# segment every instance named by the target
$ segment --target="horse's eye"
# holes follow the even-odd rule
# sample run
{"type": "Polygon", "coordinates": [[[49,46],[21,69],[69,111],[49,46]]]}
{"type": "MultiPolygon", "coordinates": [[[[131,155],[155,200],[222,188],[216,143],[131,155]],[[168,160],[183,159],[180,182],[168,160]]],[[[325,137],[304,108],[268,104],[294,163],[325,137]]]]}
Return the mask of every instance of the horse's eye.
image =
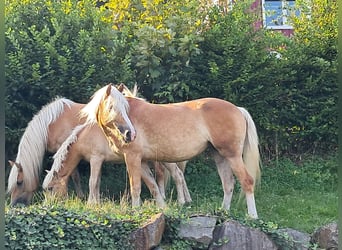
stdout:
{"type": "Polygon", "coordinates": [[[20,186],[24,183],[23,182],[21,179],[21,181],[17,181],[17,185],[20,186]]]}

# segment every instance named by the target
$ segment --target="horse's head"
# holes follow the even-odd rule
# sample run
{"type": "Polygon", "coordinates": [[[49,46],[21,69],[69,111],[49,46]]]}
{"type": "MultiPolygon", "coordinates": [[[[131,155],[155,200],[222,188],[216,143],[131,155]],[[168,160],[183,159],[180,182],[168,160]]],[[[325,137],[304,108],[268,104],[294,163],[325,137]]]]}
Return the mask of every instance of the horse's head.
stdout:
{"type": "Polygon", "coordinates": [[[9,191],[11,194],[11,206],[14,206],[18,204],[28,205],[30,203],[34,193],[35,189],[31,187],[25,182],[24,173],[22,166],[20,163],[12,162],[14,161],[9,161],[10,166],[11,165],[12,169],[10,175],[11,178],[14,178],[13,183],[10,188],[9,191]]]}
{"type": "Polygon", "coordinates": [[[82,115],[87,117],[87,122],[92,123],[97,122],[101,128],[105,128],[110,130],[112,135],[126,143],[130,142],[134,140],[136,136],[136,132],[128,116],[129,105],[127,100],[125,96],[116,88],[110,84],[98,90],[94,95],[92,99],[81,111],[82,115]]]}
{"type": "Polygon", "coordinates": [[[58,197],[63,197],[67,196],[67,190],[68,192],[67,185],[67,180],[66,180],[60,176],[58,174],[55,170],[50,170],[54,172],[52,172],[52,178],[49,183],[45,186],[42,187],[48,192],[48,193],[58,197]]]}

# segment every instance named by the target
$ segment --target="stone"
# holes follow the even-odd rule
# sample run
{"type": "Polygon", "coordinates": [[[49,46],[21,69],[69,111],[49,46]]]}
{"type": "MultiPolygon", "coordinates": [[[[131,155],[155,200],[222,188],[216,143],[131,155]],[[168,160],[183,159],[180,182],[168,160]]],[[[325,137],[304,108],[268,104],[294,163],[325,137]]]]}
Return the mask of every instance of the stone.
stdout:
{"type": "Polygon", "coordinates": [[[135,250],[146,250],[151,249],[156,247],[160,244],[165,228],[165,217],[163,213],[159,213],[155,215],[148,221],[142,227],[131,233],[130,238],[135,250]]]}
{"type": "Polygon", "coordinates": [[[208,246],[212,240],[214,228],[215,229],[217,218],[212,216],[196,216],[190,218],[186,220],[181,221],[178,233],[178,236],[183,239],[195,242],[203,245],[208,246]]]}
{"type": "Polygon", "coordinates": [[[320,248],[327,249],[331,250],[338,249],[338,227],[336,221],[321,227],[314,232],[311,240],[313,244],[317,244],[320,248]]]}
{"type": "Polygon", "coordinates": [[[294,229],[288,228],[284,228],[282,229],[278,229],[276,232],[280,235],[285,236],[286,240],[288,241],[289,245],[293,246],[294,249],[299,250],[305,250],[309,249],[310,243],[310,238],[311,240],[310,234],[298,231],[294,229]]]}
{"type": "Polygon", "coordinates": [[[261,249],[274,250],[279,249],[268,237],[265,233],[257,229],[247,227],[234,220],[230,220],[223,223],[215,228],[213,235],[213,240],[209,248],[211,250],[257,250],[261,249]]]}

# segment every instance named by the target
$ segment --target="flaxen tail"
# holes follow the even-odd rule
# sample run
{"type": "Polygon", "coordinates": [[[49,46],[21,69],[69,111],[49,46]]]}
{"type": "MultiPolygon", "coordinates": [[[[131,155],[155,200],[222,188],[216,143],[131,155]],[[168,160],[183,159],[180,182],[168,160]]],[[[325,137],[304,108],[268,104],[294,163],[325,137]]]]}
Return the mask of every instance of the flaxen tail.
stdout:
{"type": "Polygon", "coordinates": [[[250,175],[254,180],[254,184],[259,183],[261,174],[260,169],[260,158],[259,149],[258,145],[259,145],[257,132],[256,127],[253,120],[251,116],[247,110],[241,107],[238,107],[241,112],[245,118],[247,123],[247,131],[244,145],[243,154],[243,159],[248,172],[250,175]]]}

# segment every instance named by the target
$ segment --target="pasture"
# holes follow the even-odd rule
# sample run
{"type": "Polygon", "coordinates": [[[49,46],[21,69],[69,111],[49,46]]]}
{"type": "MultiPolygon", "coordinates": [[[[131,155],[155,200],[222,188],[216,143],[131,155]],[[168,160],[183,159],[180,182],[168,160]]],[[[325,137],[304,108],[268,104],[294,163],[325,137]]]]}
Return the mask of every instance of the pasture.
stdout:
{"type": "MultiPolygon", "coordinates": [[[[259,214],[259,219],[264,221],[271,222],[281,228],[288,227],[305,232],[311,233],[318,227],[337,219],[338,198],[337,191],[337,156],[333,155],[325,158],[308,156],[300,162],[295,162],[287,158],[282,158],[278,162],[270,161],[263,164],[261,182],[256,191],[256,204],[259,214]]],[[[185,177],[193,202],[182,207],[177,206],[176,188],[171,178],[171,180],[167,189],[167,211],[180,216],[194,214],[211,214],[220,211],[223,190],[213,161],[204,154],[189,162],[185,171],[185,177]]],[[[127,195],[129,186],[126,171],[123,166],[106,163],[103,167],[101,186],[101,194],[102,204],[97,206],[86,206],[86,198],[82,201],[76,198],[72,181],[69,182],[69,199],[62,202],[63,206],[68,209],[81,211],[89,209],[94,211],[98,211],[102,214],[109,214],[115,210],[125,211],[121,206],[128,206],[127,195]]],[[[229,215],[238,218],[244,218],[247,212],[244,199],[239,200],[240,185],[236,182],[231,208],[229,215]]],[[[81,184],[87,196],[88,192],[89,165],[85,162],[81,162],[79,168],[81,175],[81,184]]],[[[144,184],[142,189],[143,209],[146,204],[151,207],[152,196],[144,184]]],[[[37,206],[46,201],[41,190],[34,195],[32,207],[37,206]]],[[[8,213],[10,200],[8,196],[6,203],[6,210],[8,213]]],[[[53,202],[62,203],[54,200],[53,202]]]]}
{"type": "MultiPolygon", "coordinates": [[[[41,190],[34,195],[32,206],[11,209],[9,196],[6,201],[5,212],[6,225],[5,244],[10,243],[11,247],[23,246],[24,242],[32,246],[41,247],[45,244],[50,247],[57,243],[59,247],[75,242],[82,246],[102,246],[96,249],[112,249],[114,243],[118,249],[125,249],[126,234],[143,223],[153,215],[161,211],[155,205],[147,188],[143,186],[142,191],[143,207],[132,209],[126,195],[129,189],[126,171],[124,167],[106,163],[103,168],[101,187],[101,205],[87,205],[86,198],[82,200],[76,198],[72,182],[69,182],[69,199],[46,198],[41,190]],[[107,230],[108,224],[115,225],[115,229],[107,230]],[[84,235],[90,231],[96,232],[95,236],[84,235]],[[26,232],[33,229],[37,233],[27,234],[26,232]],[[48,230],[53,224],[58,230],[48,230]],[[38,236],[38,232],[44,232],[44,237],[38,236]],[[80,231],[75,235],[75,229],[80,231]]],[[[264,163],[262,170],[262,177],[260,185],[256,192],[256,204],[260,218],[251,225],[267,233],[272,232],[276,229],[289,227],[304,232],[311,233],[319,227],[337,219],[337,156],[330,156],[326,158],[314,157],[306,157],[302,162],[294,162],[286,158],[281,158],[278,162],[272,161],[264,163]]],[[[189,162],[185,171],[185,176],[193,202],[182,207],[177,204],[175,184],[171,181],[167,190],[167,207],[163,210],[167,218],[169,227],[175,227],[178,220],[198,214],[216,215],[225,220],[232,218],[246,223],[246,207],[243,200],[239,201],[238,193],[240,188],[237,181],[230,213],[225,213],[221,208],[222,190],[215,164],[203,154],[189,162]]],[[[173,235],[171,229],[164,238],[162,244],[170,245],[170,249],[184,249],[188,243],[181,241],[173,235]]],[[[88,163],[82,162],[79,167],[82,178],[81,183],[87,195],[89,168],[88,163]]]]}

